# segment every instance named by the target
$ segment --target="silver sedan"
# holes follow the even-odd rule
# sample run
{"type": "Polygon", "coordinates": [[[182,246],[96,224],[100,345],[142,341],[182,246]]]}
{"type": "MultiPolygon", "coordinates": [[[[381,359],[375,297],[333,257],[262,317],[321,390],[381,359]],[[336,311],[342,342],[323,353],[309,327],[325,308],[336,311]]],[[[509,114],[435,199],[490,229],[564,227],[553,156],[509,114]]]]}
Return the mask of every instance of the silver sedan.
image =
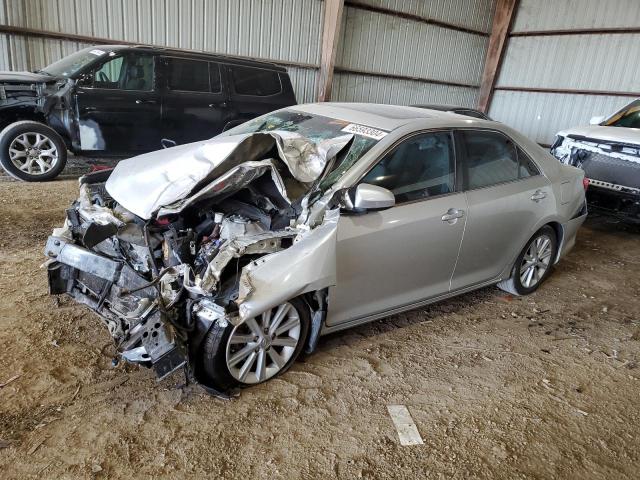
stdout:
{"type": "Polygon", "coordinates": [[[326,103],[301,105],[274,112],[239,126],[211,140],[155,152],[121,162],[114,171],[83,177],[80,198],[68,212],[65,226],[50,237],[45,253],[50,257],[49,272],[52,293],[67,293],[97,312],[109,328],[124,359],[152,367],[160,379],[185,364],[197,379],[219,390],[263,382],[288,369],[303,349],[311,353],[322,335],[494,284],[515,295],[531,294],[543,283],[556,263],[574,246],[576,234],[586,215],[583,171],[560,163],[539,146],[503,124],[427,109],[383,105],[326,103]]]}

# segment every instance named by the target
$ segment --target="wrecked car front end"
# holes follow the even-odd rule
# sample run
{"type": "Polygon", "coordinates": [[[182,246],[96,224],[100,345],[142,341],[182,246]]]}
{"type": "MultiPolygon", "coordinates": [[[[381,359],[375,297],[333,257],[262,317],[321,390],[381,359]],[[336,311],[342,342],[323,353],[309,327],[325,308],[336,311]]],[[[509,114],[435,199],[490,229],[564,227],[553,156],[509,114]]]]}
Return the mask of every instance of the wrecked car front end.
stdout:
{"type": "Polygon", "coordinates": [[[96,312],[107,327],[123,359],[153,368],[159,380],[186,365],[198,380],[200,345],[212,325],[238,325],[289,298],[307,293],[310,313],[314,319],[311,338],[317,338],[324,301],[323,290],[335,283],[335,234],[338,212],[318,186],[336,166],[337,157],[344,161],[354,143],[354,135],[345,133],[312,140],[292,131],[275,131],[219,136],[209,141],[172,148],[123,161],[111,172],[97,172],[80,178],[80,196],[67,211],[64,226],[53,231],[45,249],[51,294],[67,294],[96,312]],[[311,203],[323,205],[310,216],[311,203]]]}
{"type": "Polygon", "coordinates": [[[551,149],[551,153],[562,163],[583,169],[589,181],[589,188],[587,192],[587,200],[592,210],[602,212],[635,223],[640,223],[640,144],[596,138],[574,134],[561,134],[557,138],[551,149]]]}

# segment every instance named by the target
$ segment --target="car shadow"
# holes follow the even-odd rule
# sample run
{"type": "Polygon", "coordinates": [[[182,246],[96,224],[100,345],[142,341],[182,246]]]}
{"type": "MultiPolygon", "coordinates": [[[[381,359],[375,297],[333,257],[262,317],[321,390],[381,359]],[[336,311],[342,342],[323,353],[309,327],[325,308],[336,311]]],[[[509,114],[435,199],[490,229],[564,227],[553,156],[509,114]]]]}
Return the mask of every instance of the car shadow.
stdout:
{"type": "Polygon", "coordinates": [[[471,309],[477,304],[501,299],[510,300],[514,298],[493,286],[489,286],[474,291],[403,312],[399,313],[347,329],[321,336],[315,352],[329,351],[340,345],[351,343],[355,340],[365,339],[379,336],[386,333],[400,329],[422,324],[428,324],[444,315],[456,314],[471,309]]]}

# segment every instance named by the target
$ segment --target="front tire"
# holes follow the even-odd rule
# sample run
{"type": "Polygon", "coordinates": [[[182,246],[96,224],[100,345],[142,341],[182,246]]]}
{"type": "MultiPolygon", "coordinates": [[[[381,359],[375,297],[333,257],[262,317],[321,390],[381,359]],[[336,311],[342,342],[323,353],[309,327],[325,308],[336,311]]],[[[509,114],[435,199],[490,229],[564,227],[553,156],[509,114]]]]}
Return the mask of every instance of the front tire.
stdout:
{"type": "Polygon", "coordinates": [[[557,237],[553,228],[547,225],[538,230],[528,242],[518,257],[513,267],[510,278],[504,280],[497,284],[498,288],[517,296],[526,295],[533,292],[546,280],[550,273],[557,254],[557,237]]]}
{"type": "Polygon", "coordinates": [[[201,370],[207,383],[220,390],[227,390],[236,386],[245,387],[264,382],[288,370],[302,351],[307,338],[310,322],[309,308],[301,298],[295,298],[271,309],[256,318],[252,318],[237,326],[229,324],[225,327],[214,324],[209,331],[204,341],[201,357],[201,370]]]}
{"type": "Polygon", "coordinates": [[[51,180],[59,175],[66,165],[67,153],[65,142],[56,131],[44,124],[33,121],[19,121],[6,126],[0,133],[0,163],[7,173],[17,179],[31,182],[46,181],[51,180]]]}

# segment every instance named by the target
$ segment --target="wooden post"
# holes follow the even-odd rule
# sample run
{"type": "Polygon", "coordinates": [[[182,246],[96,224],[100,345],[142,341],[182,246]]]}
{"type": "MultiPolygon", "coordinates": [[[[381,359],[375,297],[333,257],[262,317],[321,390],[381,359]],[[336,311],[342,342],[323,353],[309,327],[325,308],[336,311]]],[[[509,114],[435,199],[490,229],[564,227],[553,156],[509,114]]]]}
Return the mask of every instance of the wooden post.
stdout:
{"type": "Polygon", "coordinates": [[[518,0],[497,0],[490,38],[483,72],[481,82],[478,105],[478,109],[487,113],[492,99],[494,88],[506,47],[509,33],[514,15],[517,8],[518,0]]]}
{"type": "Polygon", "coordinates": [[[321,62],[318,81],[319,88],[318,93],[318,101],[322,102],[331,100],[331,90],[333,78],[335,61],[344,4],[344,0],[325,0],[324,22],[323,24],[322,45],[321,62]]]}

